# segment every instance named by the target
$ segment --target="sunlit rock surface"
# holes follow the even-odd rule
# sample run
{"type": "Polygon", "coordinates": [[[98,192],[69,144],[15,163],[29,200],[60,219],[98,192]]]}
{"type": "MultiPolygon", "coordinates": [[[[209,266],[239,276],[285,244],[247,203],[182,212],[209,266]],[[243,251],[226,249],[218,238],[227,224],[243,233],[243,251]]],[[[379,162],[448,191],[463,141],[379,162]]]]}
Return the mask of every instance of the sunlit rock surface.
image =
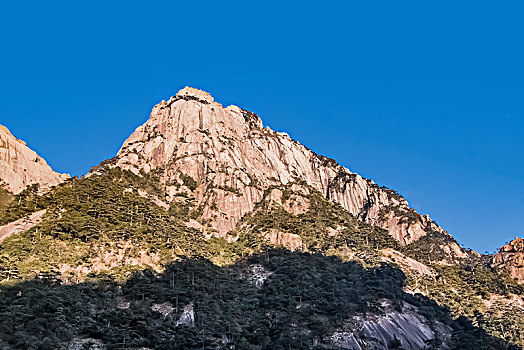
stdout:
{"type": "MultiPolygon", "coordinates": [[[[365,222],[385,228],[402,244],[408,244],[433,231],[448,234],[427,216],[420,215],[410,208],[404,198],[392,190],[377,186],[372,180],[366,179],[337,164],[334,160],[318,155],[284,133],[280,133],[263,126],[261,119],[255,114],[236,106],[223,107],[207,93],[187,86],[173,97],[155,106],[148,121],[137,128],[124,144],[116,157],[108,162],[111,166],[119,166],[137,173],[155,171],[166,185],[169,201],[176,200],[178,195],[191,192],[199,205],[203,206],[203,217],[208,220],[219,237],[225,236],[228,231],[233,230],[241,217],[254,209],[255,204],[262,199],[264,191],[272,185],[302,182],[315,187],[329,199],[339,203],[352,214],[365,222]],[[195,188],[188,188],[183,179],[188,176],[195,180],[195,188]]],[[[300,214],[309,203],[297,196],[286,209],[300,214]]]]}
{"type": "Polygon", "coordinates": [[[14,137],[6,127],[0,125],[0,182],[6,189],[15,194],[20,192],[30,185],[37,184],[44,190],[58,184],[70,176],[66,174],[60,174],[53,171],[43,158],[39,156],[27,146],[25,142],[14,137]]]}

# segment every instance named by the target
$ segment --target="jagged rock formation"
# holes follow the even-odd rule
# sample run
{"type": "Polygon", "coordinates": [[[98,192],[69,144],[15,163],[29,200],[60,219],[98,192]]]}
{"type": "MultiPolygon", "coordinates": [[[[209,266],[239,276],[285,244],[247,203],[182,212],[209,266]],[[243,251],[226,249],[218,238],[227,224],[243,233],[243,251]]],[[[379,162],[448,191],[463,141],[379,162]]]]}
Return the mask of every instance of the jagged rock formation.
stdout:
{"type": "Polygon", "coordinates": [[[37,184],[44,190],[58,184],[70,176],[69,175],[56,173],[45,161],[32,150],[28,148],[25,142],[14,137],[6,127],[0,125],[0,182],[6,189],[15,194],[20,192],[30,185],[37,184]]]}
{"type": "MultiPolygon", "coordinates": [[[[116,157],[105,163],[133,171],[134,173],[154,171],[166,186],[168,201],[191,201],[202,208],[202,218],[215,232],[215,236],[222,237],[235,228],[241,217],[254,209],[256,203],[263,198],[264,191],[276,185],[294,183],[305,183],[316,188],[328,199],[339,203],[361,221],[387,229],[401,244],[410,244],[431,231],[449,235],[427,216],[420,215],[410,208],[406,200],[394,191],[377,185],[371,180],[361,177],[338,164],[332,159],[316,154],[284,133],[274,131],[263,125],[261,119],[255,114],[236,106],[229,106],[225,108],[204,91],[186,87],[178,92],[174,97],[155,106],[148,121],[137,129],[124,144],[116,157]]],[[[304,207],[308,203],[298,203],[304,207]]]]}
{"type": "Polygon", "coordinates": [[[524,284],[524,238],[515,237],[515,240],[512,241],[505,245],[500,248],[498,253],[494,256],[492,262],[493,266],[507,269],[510,273],[511,277],[517,280],[519,284],[524,284]]]}

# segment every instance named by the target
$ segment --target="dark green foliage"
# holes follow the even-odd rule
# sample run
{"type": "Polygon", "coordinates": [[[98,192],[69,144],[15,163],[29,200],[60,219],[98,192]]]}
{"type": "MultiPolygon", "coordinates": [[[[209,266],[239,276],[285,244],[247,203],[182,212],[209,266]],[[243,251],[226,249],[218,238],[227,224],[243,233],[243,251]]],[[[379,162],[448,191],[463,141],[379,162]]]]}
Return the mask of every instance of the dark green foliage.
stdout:
{"type": "Polygon", "coordinates": [[[458,243],[451,236],[438,232],[432,231],[428,231],[425,236],[422,237],[402,249],[404,253],[419,261],[430,264],[433,262],[442,261],[448,259],[449,255],[442,249],[442,245],[446,243],[458,243]]]}
{"type": "Polygon", "coordinates": [[[382,313],[381,299],[386,298],[398,304],[408,302],[420,308],[434,308],[434,315],[430,320],[448,323],[453,329],[454,349],[506,349],[505,343],[488,335],[465,319],[452,320],[448,312],[424,297],[407,294],[402,290],[403,274],[400,270],[384,265],[375,269],[364,269],[359,263],[342,261],[337,258],[275,250],[249,259],[228,267],[221,268],[202,258],[186,259],[170,264],[163,273],[157,274],[149,270],[137,272],[123,284],[117,284],[105,275],[81,284],[67,285],[29,281],[0,289],[0,338],[12,349],[65,349],[74,339],[87,338],[100,341],[109,349],[133,348],[170,349],[178,348],[201,349],[333,349],[325,338],[351,320],[351,315],[358,313],[382,313]],[[259,289],[252,284],[247,271],[255,264],[272,273],[259,289]],[[176,325],[184,309],[189,304],[194,304],[195,326],[176,325]],[[153,304],[169,302],[174,310],[166,317],[151,308],[153,304]],[[120,306],[124,301],[130,304],[127,308],[120,306]]]}
{"type": "MultiPolygon", "coordinates": [[[[439,246],[444,242],[455,242],[450,237],[433,233],[406,247],[401,247],[385,230],[360,222],[339,205],[325,200],[319,192],[309,188],[309,211],[295,216],[266,199],[242,219],[233,235],[239,235],[234,244],[215,238],[205,240],[200,232],[185,225],[190,218],[201,220],[203,207],[195,205],[190,193],[172,202],[167,211],[137,193],[139,189],[164,200],[165,194],[154,173],[137,175],[115,168],[81,179],[73,178],[43,196],[38,196],[35,186],[12,198],[8,206],[0,211],[0,222],[7,223],[42,208],[48,211],[41,224],[23,234],[11,236],[0,245],[0,279],[5,287],[0,302],[0,340],[7,339],[14,348],[55,349],[77,337],[100,339],[110,348],[144,347],[170,349],[175,344],[180,348],[218,348],[225,338],[238,349],[270,349],[309,348],[357,314],[384,312],[379,301],[385,298],[399,311],[405,301],[416,306],[429,320],[439,320],[453,326],[455,345],[501,350],[505,346],[484,331],[521,345],[523,336],[522,314],[509,307],[485,308],[485,302],[494,295],[522,295],[523,289],[506,275],[490,269],[485,257],[470,257],[450,266],[438,263],[449,258],[439,246]],[[102,253],[120,251],[128,258],[156,256],[158,260],[143,263],[166,271],[160,274],[123,264],[105,268],[106,272],[88,274],[88,282],[61,287],[60,281],[73,282],[84,281],[85,277],[68,271],[60,276],[58,272],[63,266],[80,267],[94,271],[95,261],[102,253]],[[392,248],[426,264],[436,271],[436,276],[422,277],[411,271],[404,274],[394,266],[380,263],[383,248],[392,248]],[[300,235],[305,250],[313,255],[278,251],[262,236],[270,229],[300,235]],[[260,290],[244,278],[246,266],[260,264],[273,273],[260,290]],[[193,328],[175,326],[183,306],[192,302],[195,306],[197,326],[193,328]],[[176,308],[175,315],[166,318],[150,310],[151,303],[171,302],[176,308]],[[425,289],[431,298],[403,293],[403,286],[425,289]],[[122,299],[132,302],[129,309],[119,309],[116,305],[122,299]],[[353,261],[344,263],[334,256],[353,261]]],[[[198,184],[190,176],[179,174],[185,186],[194,190],[198,184]]],[[[297,195],[287,186],[282,186],[282,199],[286,201],[297,195]]],[[[439,348],[437,342],[427,347],[439,348]]]]}
{"type": "Polygon", "coordinates": [[[197,182],[189,175],[182,173],[180,173],[179,177],[183,182],[184,186],[188,187],[191,191],[194,191],[197,187],[197,182]]]}
{"type": "Polygon", "coordinates": [[[495,302],[489,308],[485,306],[493,298],[505,297],[510,299],[515,295],[521,297],[524,293],[524,287],[517,284],[515,280],[510,277],[507,271],[496,271],[490,264],[491,256],[482,255],[480,256],[473,252],[468,252],[468,257],[456,261],[452,264],[440,264],[441,261],[446,261],[450,257],[439,247],[445,243],[457,243],[452,237],[441,234],[430,232],[427,236],[401,249],[404,253],[431,266],[437,273],[436,278],[426,278],[422,283],[431,296],[440,303],[449,307],[454,315],[467,318],[482,326],[482,328],[513,343],[522,345],[524,333],[524,315],[519,307],[514,308],[505,306],[504,302],[495,302]]]}
{"type": "Polygon", "coordinates": [[[218,188],[224,191],[233,193],[234,194],[238,196],[242,196],[243,194],[238,191],[239,190],[230,186],[218,186],[218,188]]]}
{"type": "Polygon", "coordinates": [[[516,281],[510,277],[508,273],[504,271],[497,271],[489,265],[489,261],[490,257],[486,256],[473,256],[456,266],[458,278],[470,286],[479,296],[484,298],[488,297],[492,294],[502,295],[507,296],[511,294],[515,294],[520,295],[524,294],[524,287],[518,285],[516,281]]]}

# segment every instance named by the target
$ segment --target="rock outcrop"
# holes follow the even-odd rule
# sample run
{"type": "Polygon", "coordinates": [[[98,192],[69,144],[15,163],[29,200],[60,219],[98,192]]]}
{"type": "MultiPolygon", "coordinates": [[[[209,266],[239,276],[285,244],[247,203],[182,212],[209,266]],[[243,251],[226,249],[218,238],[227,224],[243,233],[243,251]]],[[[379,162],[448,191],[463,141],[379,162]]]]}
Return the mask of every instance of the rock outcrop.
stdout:
{"type": "MultiPolygon", "coordinates": [[[[317,154],[285,134],[263,126],[261,119],[255,114],[236,106],[224,107],[215,101],[210,94],[187,86],[173,97],[155,106],[148,121],[137,128],[124,144],[116,157],[104,163],[110,166],[117,166],[135,172],[154,172],[165,185],[167,194],[166,201],[187,201],[188,197],[202,209],[202,220],[210,225],[216,236],[222,237],[235,228],[241,217],[254,209],[256,203],[262,199],[265,190],[281,184],[304,183],[315,187],[328,199],[339,203],[356,217],[367,223],[385,228],[403,245],[411,243],[431,232],[447,233],[428,217],[416,213],[402,196],[390,189],[381,187],[340,165],[332,159],[317,154]]],[[[286,210],[296,210],[299,214],[308,203],[297,196],[298,203],[286,210]]]]}
{"type": "Polygon", "coordinates": [[[355,350],[372,349],[382,350],[397,349],[415,350],[424,349],[429,349],[432,343],[436,344],[440,344],[439,349],[450,349],[449,345],[452,332],[450,327],[438,322],[432,323],[414,310],[399,312],[393,311],[380,316],[376,315],[366,317],[358,316],[354,317],[355,326],[355,330],[335,333],[331,337],[331,343],[341,349],[355,350]]]}
{"type": "Polygon", "coordinates": [[[7,238],[14,234],[19,234],[28,230],[34,227],[42,222],[42,218],[46,211],[42,210],[33,213],[28,216],[15,221],[0,227],[0,244],[7,238]]]}
{"type": "Polygon", "coordinates": [[[492,261],[492,265],[499,268],[503,268],[507,269],[512,277],[517,280],[519,284],[524,284],[524,238],[520,238],[516,237],[514,240],[505,245],[500,248],[498,253],[494,256],[492,261]]]}
{"type": "Polygon", "coordinates": [[[388,248],[382,251],[383,256],[382,260],[387,263],[396,264],[406,269],[416,272],[422,276],[432,276],[437,275],[431,268],[424,264],[409,257],[408,257],[401,253],[390,248],[388,248]]]}
{"type": "Polygon", "coordinates": [[[4,186],[7,190],[15,194],[19,193],[27,187],[34,184],[38,184],[43,191],[60,183],[70,175],[55,173],[44,159],[37,155],[34,151],[27,147],[26,143],[14,137],[6,127],[0,125],[0,184],[4,186]]]}
{"type": "Polygon", "coordinates": [[[184,325],[188,327],[194,327],[195,323],[194,309],[194,305],[195,304],[191,303],[190,304],[185,306],[181,316],[180,317],[176,324],[177,326],[184,325]]]}

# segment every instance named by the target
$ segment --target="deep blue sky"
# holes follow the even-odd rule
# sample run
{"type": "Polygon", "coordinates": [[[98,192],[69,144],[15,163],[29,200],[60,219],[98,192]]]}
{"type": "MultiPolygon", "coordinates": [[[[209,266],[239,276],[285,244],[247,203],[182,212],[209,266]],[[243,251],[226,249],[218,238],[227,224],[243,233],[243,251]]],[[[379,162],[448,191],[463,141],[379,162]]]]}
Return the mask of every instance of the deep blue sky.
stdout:
{"type": "Polygon", "coordinates": [[[286,2],[162,1],[14,2],[0,4],[0,122],[45,158],[56,170],[80,175],[104,159],[112,157],[130,133],[148,118],[152,106],[187,85],[207,90],[223,105],[235,104],[258,113],[272,129],[284,131],[317,152],[332,157],[348,168],[402,193],[420,213],[427,213],[465,245],[482,252],[492,251],[524,230],[524,178],[523,174],[524,92],[523,5],[518,1],[394,1],[286,2]]]}

